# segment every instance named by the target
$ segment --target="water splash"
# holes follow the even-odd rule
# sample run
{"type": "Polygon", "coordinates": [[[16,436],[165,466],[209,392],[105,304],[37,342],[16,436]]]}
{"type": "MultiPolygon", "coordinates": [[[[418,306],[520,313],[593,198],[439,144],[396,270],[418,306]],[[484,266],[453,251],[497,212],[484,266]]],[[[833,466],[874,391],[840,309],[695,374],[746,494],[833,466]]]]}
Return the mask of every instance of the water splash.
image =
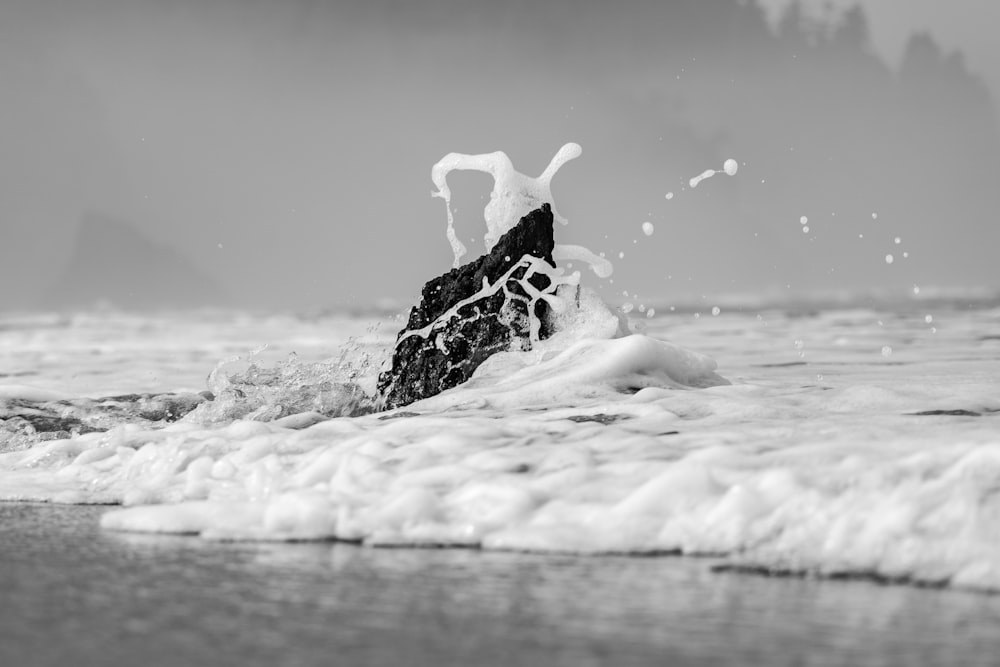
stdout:
{"type": "Polygon", "coordinates": [[[721,170],[707,169],[697,176],[693,177],[689,180],[689,185],[692,189],[697,187],[700,182],[708,178],[710,178],[721,172],[731,176],[736,175],[738,168],[738,163],[733,159],[731,158],[726,160],[721,170]]]}
{"type": "Polygon", "coordinates": [[[453,215],[450,204],[451,193],[447,183],[447,175],[453,170],[472,170],[485,172],[494,178],[494,187],[484,213],[487,229],[484,239],[487,252],[493,247],[503,234],[511,229],[526,215],[546,203],[552,205],[553,218],[562,225],[568,224],[568,220],[559,214],[554,205],[550,186],[552,178],[563,164],[580,156],[583,150],[578,143],[566,143],[555,155],[546,169],[537,177],[530,177],[515,170],[509,157],[502,151],[484,154],[474,154],[448,153],[432,167],[431,178],[438,190],[431,195],[444,199],[447,211],[447,237],[454,252],[454,267],[458,267],[467,250],[455,233],[453,215]]]}
{"type": "Polygon", "coordinates": [[[294,351],[271,367],[257,359],[267,346],[263,346],[244,356],[237,356],[221,361],[208,376],[207,384],[214,397],[212,401],[204,403],[184,417],[183,421],[199,424],[214,424],[240,419],[256,421],[271,421],[305,413],[318,414],[324,418],[362,415],[375,411],[373,384],[385,351],[365,349],[356,338],[351,338],[343,346],[338,357],[315,363],[301,362],[294,351]]]}

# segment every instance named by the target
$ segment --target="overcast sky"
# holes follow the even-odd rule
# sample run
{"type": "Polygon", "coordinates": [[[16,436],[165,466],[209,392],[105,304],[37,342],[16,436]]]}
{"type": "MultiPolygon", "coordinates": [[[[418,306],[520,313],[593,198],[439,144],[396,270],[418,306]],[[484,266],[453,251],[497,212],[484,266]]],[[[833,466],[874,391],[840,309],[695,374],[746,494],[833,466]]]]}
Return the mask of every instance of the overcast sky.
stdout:
{"type": "MultiPolygon", "coordinates": [[[[976,149],[996,145],[996,113],[977,98],[976,76],[1000,99],[997,4],[986,0],[862,2],[869,21],[871,48],[886,72],[842,46],[823,60],[766,37],[753,2],[735,16],[722,0],[679,2],[367,2],[192,0],[6,0],[0,7],[0,273],[0,308],[30,305],[50,288],[72,253],[80,222],[88,212],[117,218],[188,257],[242,305],[297,309],[416,297],[423,281],[450,268],[443,203],[431,197],[430,166],[448,152],[506,151],[520,171],[539,173],[563,142],[578,141],[585,152],[555,177],[557,207],[572,221],[556,241],[580,243],[617,258],[615,282],[599,284],[609,299],[626,291],[648,301],[707,293],[885,288],[905,290],[914,285],[1000,286],[986,248],[999,241],[988,161],[976,149]],[[927,102],[906,112],[905,95],[871,101],[895,82],[909,36],[926,29],[946,54],[961,49],[973,81],[958,76],[954,96],[940,94],[951,69],[927,77],[927,102]],[[740,173],[686,189],[687,179],[731,156],[741,163],[740,173]],[[898,151],[931,133],[940,143],[897,163],[898,151]],[[871,119],[881,117],[899,136],[881,147],[871,119]],[[817,104],[818,92],[846,90],[830,103],[817,104]],[[942,134],[973,126],[971,139],[942,134]],[[992,114],[992,130],[979,121],[983,108],[992,114]],[[657,227],[649,238],[640,229],[646,219],[657,227]],[[800,228],[800,216],[811,218],[809,234],[800,228]]],[[[482,248],[481,208],[490,189],[487,177],[453,176],[459,233],[474,251],[482,248]]],[[[785,1],[767,0],[773,27],[785,1]]],[[[816,10],[834,27],[839,15],[816,10]]]]}

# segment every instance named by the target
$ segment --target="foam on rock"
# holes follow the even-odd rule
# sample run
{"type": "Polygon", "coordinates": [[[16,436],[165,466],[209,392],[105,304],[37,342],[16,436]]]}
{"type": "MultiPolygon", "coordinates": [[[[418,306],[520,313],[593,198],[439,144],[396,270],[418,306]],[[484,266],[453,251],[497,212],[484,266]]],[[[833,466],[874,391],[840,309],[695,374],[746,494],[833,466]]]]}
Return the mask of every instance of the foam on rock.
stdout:
{"type": "MultiPolygon", "coordinates": [[[[578,143],[566,143],[555,155],[546,169],[537,177],[531,177],[517,171],[506,153],[500,151],[475,155],[450,152],[432,167],[432,180],[438,190],[431,195],[444,199],[447,211],[447,236],[454,252],[454,267],[458,267],[467,250],[455,235],[453,215],[450,204],[451,192],[447,182],[448,173],[455,170],[472,170],[485,172],[494,178],[494,186],[484,213],[487,230],[484,239],[487,251],[491,251],[502,235],[515,226],[523,217],[543,204],[552,204],[551,180],[560,167],[567,162],[580,156],[583,150],[578,143]]],[[[552,207],[554,220],[564,225],[569,222],[552,207]]]]}
{"type": "Polygon", "coordinates": [[[555,292],[560,285],[577,285],[579,273],[565,275],[555,265],[552,254],[554,244],[552,234],[553,215],[549,204],[544,204],[503,235],[488,254],[430,281],[424,286],[420,303],[411,309],[407,324],[399,334],[393,353],[391,368],[379,377],[378,393],[386,408],[398,407],[431,396],[468,380],[479,365],[495,353],[510,350],[528,350],[548,334],[545,325],[549,310],[561,311],[565,306],[555,292]]]}

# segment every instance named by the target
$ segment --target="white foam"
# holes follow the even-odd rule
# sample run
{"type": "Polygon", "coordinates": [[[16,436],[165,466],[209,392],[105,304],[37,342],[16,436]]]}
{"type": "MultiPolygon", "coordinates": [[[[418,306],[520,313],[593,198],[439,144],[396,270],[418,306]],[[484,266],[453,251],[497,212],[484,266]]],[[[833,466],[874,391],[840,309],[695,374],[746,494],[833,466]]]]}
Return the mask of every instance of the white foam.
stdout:
{"type": "MultiPolygon", "coordinates": [[[[244,419],[209,422],[185,421],[160,429],[131,424],[0,454],[0,498],[65,502],[123,502],[127,507],[106,513],[105,529],[197,534],[206,539],[357,539],[373,545],[444,544],[593,553],[662,551],[722,555],[728,563],[799,572],[864,574],[1000,591],[997,482],[1000,445],[992,411],[1000,409],[1000,361],[981,333],[999,312],[942,309],[930,319],[941,328],[932,336],[925,311],[892,319],[866,310],[821,311],[808,319],[767,311],[765,328],[751,311],[727,306],[724,317],[648,319],[651,335],[629,335],[627,327],[591,290],[563,284],[555,296],[567,306],[553,316],[555,334],[530,351],[495,354],[464,385],[395,413],[318,421],[314,415],[268,423],[244,419]],[[733,385],[720,384],[713,360],[685,349],[685,343],[712,349],[733,385]],[[918,413],[960,409],[982,416],[918,413]],[[808,348],[809,366],[789,364],[808,348]],[[891,347],[891,364],[878,352],[891,347]]],[[[134,343],[133,365],[177,336],[175,329],[147,325],[117,334],[134,343]]],[[[204,362],[179,352],[174,363],[193,375],[204,375],[204,362]]],[[[282,322],[282,331],[293,338],[311,330],[312,322],[282,322]]],[[[58,330],[67,349],[90,328],[58,330]]],[[[127,363],[114,372],[121,391],[129,390],[127,363]]],[[[247,332],[267,326],[264,320],[248,318],[247,332]]],[[[93,355],[80,355],[78,371],[93,363],[93,355]]],[[[200,342],[213,334],[198,328],[200,342]]]]}
{"type": "Polygon", "coordinates": [[[453,215],[450,207],[451,193],[447,183],[447,175],[453,170],[474,170],[490,174],[494,180],[494,187],[484,213],[487,230],[484,237],[487,252],[493,247],[503,234],[515,226],[521,218],[545,203],[551,204],[554,220],[564,225],[569,222],[556,211],[551,192],[551,180],[560,167],[567,162],[581,155],[582,149],[577,143],[566,143],[555,155],[546,169],[537,177],[530,177],[515,170],[509,157],[501,151],[477,155],[450,153],[437,162],[432,168],[432,180],[438,190],[431,195],[444,199],[447,211],[447,235],[454,253],[454,266],[458,267],[467,250],[455,235],[453,215]]]}
{"type": "MultiPolygon", "coordinates": [[[[578,271],[566,276],[561,268],[553,267],[540,258],[527,254],[509,268],[496,282],[490,284],[484,275],[481,290],[474,294],[457,302],[432,322],[421,328],[408,331],[398,339],[397,344],[413,336],[428,337],[432,331],[441,327],[451,320],[459,316],[459,311],[464,307],[502,291],[507,299],[524,298],[515,295],[509,288],[510,282],[517,282],[527,294],[526,310],[529,318],[529,339],[533,344],[538,342],[541,323],[535,315],[535,304],[541,299],[558,312],[564,307],[562,300],[556,297],[556,290],[562,285],[578,285],[580,277],[578,271]],[[537,274],[545,274],[549,279],[549,285],[543,290],[537,289],[529,280],[537,274]],[[521,269],[526,269],[521,277],[516,279],[512,276],[521,269]]],[[[446,341],[440,340],[438,345],[446,345],[446,341]]]]}

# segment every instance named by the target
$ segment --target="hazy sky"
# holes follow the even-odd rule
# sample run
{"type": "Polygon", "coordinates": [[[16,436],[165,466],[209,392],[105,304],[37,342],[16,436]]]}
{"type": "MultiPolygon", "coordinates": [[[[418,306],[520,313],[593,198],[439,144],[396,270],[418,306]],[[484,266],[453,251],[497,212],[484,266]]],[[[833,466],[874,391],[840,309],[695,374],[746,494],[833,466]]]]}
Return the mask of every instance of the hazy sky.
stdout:
{"type": "MultiPolygon", "coordinates": [[[[988,30],[998,24],[996,5],[984,0],[867,2],[873,46],[892,68],[884,75],[868,62],[858,64],[868,88],[843,88],[855,78],[850,53],[813,76],[797,71],[749,10],[734,18],[721,0],[690,2],[485,2],[154,0],[5,0],[0,12],[0,282],[20,286],[0,295],[0,307],[29,305],[43,294],[71,255],[76,230],[87,211],[118,218],[179,251],[216,278],[242,304],[304,308],[416,296],[423,281],[451,266],[442,201],[431,197],[430,166],[447,152],[507,151],[519,170],[538,174],[563,142],[578,141],[585,152],[555,177],[557,207],[572,221],[556,241],[580,243],[617,258],[615,282],[600,285],[609,298],[625,291],[647,300],[736,291],[889,288],[902,290],[917,283],[1000,286],[983,248],[998,239],[987,165],[943,134],[927,164],[968,166],[940,179],[919,158],[896,164],[892,153],[939,122],[924,109],[886,123],[910,132],[883,146],[872,145],[870,119],[884,107],[854,114],[895,75],[908,34],[927,28],[946,50],[963,49],[969,69],[989,82],[1000,100],[1000,49],[988,30]],[[685,190],[686,180],[730,156],[741,161],[740,173],[685,190]],[[840,99],[821,106],[803,85],[849,91],[840,99]],[[907,247],[912,260],[886,266],[883,257],[907,247]],[[853,147],[830,134],[831,124],[849,123],[838,130],[858,141],[853,147]],[[873,211],[884,227],[855,243],[871,226],[873,211]],[[800,215],[814,219],[810,235],[800,231],[800,215]],[[640,232],[645,219],[657,225],[651,238],[640,232]],[[809,108],[784,120],[780,114],[801,104],[809,108]]],[[[474,251],[482,248],[481,208],[490,188],[486,176],[455,175],[458,232],[474,251]]],[[[976,114],[975,85],[959,82],[961,103],[928,96],[942,127],[962,127],[961,113],[976,114]]]]}

